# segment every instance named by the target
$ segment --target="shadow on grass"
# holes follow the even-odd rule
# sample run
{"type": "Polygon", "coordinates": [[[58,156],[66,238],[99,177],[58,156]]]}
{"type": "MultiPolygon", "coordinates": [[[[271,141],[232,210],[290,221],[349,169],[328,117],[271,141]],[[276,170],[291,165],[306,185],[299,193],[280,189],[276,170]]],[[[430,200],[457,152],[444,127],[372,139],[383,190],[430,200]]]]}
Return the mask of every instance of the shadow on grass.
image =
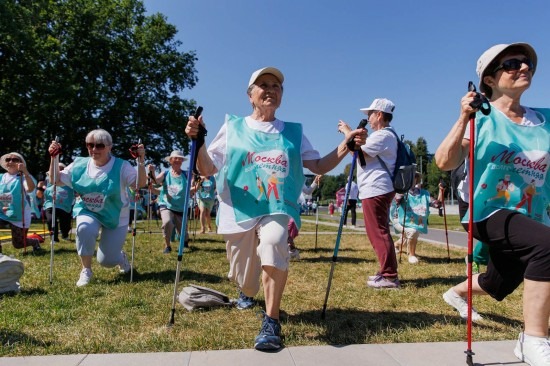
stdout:
{"type": "MultiPolygon", "coordinates": [[[[318,247],[317,249],[313,248],[302,248],[298,242],[296,245],[300,251],[300,252],[317,253],[328,253],[332,254],[334,250],[334,244],[333,244],[329,247],[318,247]]],[[[366,250],[361,248],[360,249],[348,248],[344,246],[340,245],[339,248],[339,253],[352,252],[362,252],[366,250]]]]}
{"type": "MultiPolygon", "coordinates": [[[[417,255],[421,261],[427,264],[462,264],[466,265],[464,257],[459,258],[453,257],[450,258],[446,257],[434,257],[424,256],[421,254],[417,255]]],[[[404,252],[403,257],[403,261],[406,261],[407,256],[404,252]]],[[[399,254],[397,254],[398,260],[399,258],[399,254]]]]}
{"type": "MultiPolygon", "coordinates": [[[[347,257],[338,255],[337,259],[337,263],[351,263],[349,264],[365,263],[374,262],[371,260],[369,260],[365,258],[347,257]]],[[[322,256],[321,257],[311,258],[312,257],[305,258],[303,256],[301,260],[300,258],[300,262],[307,263],[332,263],[332,256],[322,256]]]]}
{"type": "Polygon", "coordinates": [[[47,293],[48,292],[40,288],[34,288],[32,289],[22,289],[18,292],[13,291],[2,293],[0,295],[0,300],[6,297],[22,296],[23,297],[31,297],[35,295],[43,295],[47,293]]]}
{"type": "Polygon", "coordinates": [[[53,345],[51,342],[44,341],[43,339],[38,339],[21,332],[0,329],[0,345],[4,348],[15,348],[19,345],[24,344],[42,348],[46,348],[53,345]]]}
{"type": "MultiPolygon", "coordinates": [[[[133,282],[141,282],[152,281],[165,284],[174,283],[176,274],[176,267],[172,270],[168,270],[153,272],[140,272],[134,269],[133,274],[133,282]]],[[[216,284],[227,280],[226,277],[207,274],[199,272],[190,271],[183,269],[180,272],[180,281],[191,282],[195,281],[200,282],[204,282],[216,284]]],[[[109,282],[114,284],[119,283],[129,282],[130,274],[121,275],[109,282]]]]}
{"type": "MultiPolygon", "coordinates": [[[[401,332],[407,329],[417,330],[433,328],[433,323],[449,323],[457,325],[467,324],[459,316],[437,315],[424,312],[392,312],[388,311],[372,312],[349,309],[327,309],[325,320],[321,319],[321,310],[313,311],[307,311],[288,317],[286,322],[307,323],[313,326],[321,326],[325,332],[316,337],[318,341],[333,345],[347,345],[368,343],[370,339],[385,333],[401,332]]],[[[513,326],[521,326],[521,322],[497,315],[489,315],[487,319],[513,326]]],[[[474,324],[475,328],[490,329],[495,328],[490,324],[482,324],[474,324]]]]}
{"type": "Polygon", "coordinates": [[[453,286],[465,280],[465,277],[458,276],[442,277],[414,278],[408,278],[400,276],[399,280],[403,287],[422,288],[426,288],[439,285],[453,286]]]}

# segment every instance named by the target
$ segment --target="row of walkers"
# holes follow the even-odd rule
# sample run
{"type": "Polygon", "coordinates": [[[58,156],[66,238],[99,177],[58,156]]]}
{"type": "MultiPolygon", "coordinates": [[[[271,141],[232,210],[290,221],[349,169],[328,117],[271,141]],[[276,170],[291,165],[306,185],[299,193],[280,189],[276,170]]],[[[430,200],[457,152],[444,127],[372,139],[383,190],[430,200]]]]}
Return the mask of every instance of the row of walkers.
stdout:
{"type": "MultiPolygon", "coordinates": [[[[126,254],[122,249],[126,239],[128,223],[136,188],[146,187],[147,179],[144,163],[145,150],[143,145],[139,145],[137,150],[138,162],[137,171],[130,163],[111,154],[112,138],[108,132],[101,129],[90,131],[86,137],[86,147],[90,156],[78,158],[67,166],[61,164],[55,165],[55,157],[61,153],[61,145],[54,140],[49,147],[51,162],[47,177],[57,177],[55,205],[57,218],[59,219],[62,238],[67,238],[71,227],[71,211],[76,220],[76,246],[82,267],[77,286],[86,286],[92,278],[92,261],[98,237],[97,262],[104,267],[113,267],[118,266],[121,273],[128,273],[131,268],[126,254]],[[75,191],[78,197],[75,201],[75,191]]],[[[1,166],[8,172],[0,176],[0,224],[10,227],[12,243],[15,248],[32,247],[35,253],[42,251],[39,240],[27,235],[31,222],[31,202],[29,198],[36,188],[36,181],[28,172],[25,160],[21,154],[13,152],[1,156],[1,166]]],[[[175,151],[166,159],[172,166],[168,174],[164,172],[155,177],[153,166],[151,176],[160,186],[159,204],[163,222],[163,232],[168,249],[174,226],[179,232],[183,207],[182,198],[187,179],[180,169],[184,158],[181,152],[175,151]]],[[[207,178],[199,184],[205,214],[212,205],[215,198],[209,193],[212,180],[207,178]]],[[[50,220],[53,203],[53,183],[47,178],[44,190],[44,208],[50,220]]],[[[54,227],[55,239],[57,242],[57,227],[54,227]]]]}
{"type": "MultiPolygon", "coordinates": [[[[260,289],[260,278],[264,288],[265,310],[260,331],[253,344],[257,350],[276,350],[282,346],[279,312],[288,275],[289,255],[287,243],[289,217],[300,227],[298,197],[302,188],[304,167],[316,174],[323,174],[331,170],[346,156],[357,149],[367,163],[358,170],[359,198],[362,202],[367,234],[380,262],[379,272],[368,278],[367,285],[376,288],[399,288],[395,247],[389,231],[389,208],[395,194],[387,173],[381,167],[381,160],[392,170],[395,161],[397,140],[389,125],[396,105],[386,99],[377,99],[367,108],[363,109],[374,132],[367,138],[367,130],[360,128],[353,130],[341,120],[337,129],[345,135],[342,142],[331,152],[322,158],[303,133],[301,124],[282,121],[274,116],[282,101],[284,75],[273,66],[254,71],[249,81],[247,92],[253,111],[249,117],[227,116],[226,121],[208,148],[201,146],[196,150],[198,171],[205,176],[217,175],[220,201],[218,232],[224,235],[230,268],[228,278],[237,283],[240,293],[238,308],[254,306],[254,297],[260,289]]],[[[548,321],[550,314],[550,232],[547,208],[550,198],[550,181],[547,170],[550,154],[550,110],[521,106],[521,95],[529,88],[537,66],[537,54],[530,45],[523,43],[494,45],[481,55],[477,64],[480,89],[488,99],[471,90],[462,97],[459,118],[436,151],[435,160],[441,170],[452,170],[469,158],[467,182],[463,187],[464,202],[472,202],[473,218],[466,213],[462,220],[471,227],[473,236],[489,246],[490,259],[486,273],[474,275],[472,292],[477,295],[487,294],[500,301],[524,283],[524,330],[520,335],[514,352],[517,357],[533,366],[550,365],[550,344],[548,340],[548,321]],[[493,187],[507,192],[494,199],[493,187]]],[[[57,175],[61,184],[72,186],[83,198],[79,206],[75,205],[77,220],[77,247],[84,267],[79,283],[87,283],[91,277],[91,256],[101,226],[98,260],[104,266],[119,266],[126,272],[127,261],[122,248],[126,231],[128,209],[122,189],[133,184],[141,187],[145,185],[144,146],[138,148],[138,175],[129,163],[110,156],[111,136],[103,130],[91,131],[86,140],[90,158],[79,158],[57,175]]],[[[445,293],[444,299],[465,317],[467,286],[465,281],[445,293]]],[[[192,140],[203,136],[204,122],[202,116],[190,116],[185,132],[192,140]]],[[[54,157],[60,150],[60,144],[52,142],[49,153],[54,157]]],[[[27,185],[31,186],[26,168],[21,168],[27,185]]],[[[57,167],[51,160],[50,177],[57,167]]]]}

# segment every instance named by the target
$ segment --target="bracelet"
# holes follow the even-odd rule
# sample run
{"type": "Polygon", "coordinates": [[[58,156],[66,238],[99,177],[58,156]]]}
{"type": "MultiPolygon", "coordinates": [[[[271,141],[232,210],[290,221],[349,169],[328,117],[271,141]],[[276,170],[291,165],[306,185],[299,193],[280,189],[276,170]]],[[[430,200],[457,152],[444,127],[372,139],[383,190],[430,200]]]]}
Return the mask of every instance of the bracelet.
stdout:
{"type": "Polygon", "coordinates": [[[145,166],[145,162],[139,162],[139,166],[143,166],[144,167],[145,166]]]}

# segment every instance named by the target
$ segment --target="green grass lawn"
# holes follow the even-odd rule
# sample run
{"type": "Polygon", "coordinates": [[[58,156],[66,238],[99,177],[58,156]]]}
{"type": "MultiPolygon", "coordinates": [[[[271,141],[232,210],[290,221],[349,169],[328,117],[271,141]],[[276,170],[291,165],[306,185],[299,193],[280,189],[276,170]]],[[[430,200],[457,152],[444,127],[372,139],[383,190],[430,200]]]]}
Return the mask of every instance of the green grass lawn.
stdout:
{"type": "MultiPolygon", "coordinates": [[[[171,311],[178,251],[168,255],[162,254],[162,236],[153,221],[150,235],[144,223],[140,223],[136,237],[134,282],[129,283],[129,275],[120,275],[116,269],[103,268],[93,262],[94,278],[90,285],[78,289],[75,285],[81,270],[73,242],[56,243],[53,272],[53,284],[49,283],[50,252],[40,256],[23,255],[9,244],[4,245],[4,253],[13,255],[25,263],[20,294],[0,296],[0,356],[15,356],[61,354],[186,351],[251,348],[260,326],[258,314],[263,304],[263,293],[258,294],[259,305],[253,309],[219,308],[214,310],[189,312],[177,303],[174,327],[167,327],[171,311]]],[[[313,235],[301,234],[295,241],[301,252],[301,262],[291,262],[289,278],[282,304],[282,328],[286,346],[411,342],[460,341],[466,340],[466,326],[457,313],[440,298],[447,288],[465,279],[464,251],[452,248],[450,264],[445,247],[420,242],[417,252],[421,263],[411,266],[404,257],[399,269],[402,286],[401,290],[376,290],[365,287],[366,276],[376,273],[378,266],[371,246],[363,232],[346,232],[342,237],[330,293],[325,321],[320,319],[336,236],[336,227],[319,225],[319,230],[331,234],[313,235]]],[[[227,280],[228,265],[222,236],[214,234],[199,235],[191,233],[191,249],[184,252],[178,293],[188,283],[203,285],[236,297],[235,285],[227,280]]],[[[522,326],[521,288],[502,302],[497,302],[488,297],[475,298],[473,303],[486,320],[473,328],[473,339],[477,341],[515,339],[522,326]]],[[[125,250],[131,253],[132,237],[129,233],[125,250]]],[[[49,250],[49,237],[43,247],[49,250]]],[[[304,233],[312,229],[304,226],[304,233]]]]}

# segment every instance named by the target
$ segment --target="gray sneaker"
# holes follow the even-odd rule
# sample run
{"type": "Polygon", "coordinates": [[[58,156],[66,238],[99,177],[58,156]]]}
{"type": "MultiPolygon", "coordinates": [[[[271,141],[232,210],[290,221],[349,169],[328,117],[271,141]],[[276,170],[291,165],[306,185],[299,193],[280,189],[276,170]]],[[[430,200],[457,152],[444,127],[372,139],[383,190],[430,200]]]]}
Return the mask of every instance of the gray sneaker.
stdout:
{"type": "MultiPolygon", "coordinates": [[[[466,300],[460,296],[451,288],[443,294],[443,298],[445,301],[447,303],[458,311],[462,319],[468,320],[468,305],[466,300]]],[[[472,322],[478,322],[483,319],[478,313],[476,309],[472,306],[472,322]]]]}
{"type": "Polygon", "coordinates": [[[400,287],[400,283],[398,279],[397,278],[393,279],[389,279],[381,275],[378,275],[375,279],[367,281],[367,286],[374,288],[396,289],[400,287]]]}

